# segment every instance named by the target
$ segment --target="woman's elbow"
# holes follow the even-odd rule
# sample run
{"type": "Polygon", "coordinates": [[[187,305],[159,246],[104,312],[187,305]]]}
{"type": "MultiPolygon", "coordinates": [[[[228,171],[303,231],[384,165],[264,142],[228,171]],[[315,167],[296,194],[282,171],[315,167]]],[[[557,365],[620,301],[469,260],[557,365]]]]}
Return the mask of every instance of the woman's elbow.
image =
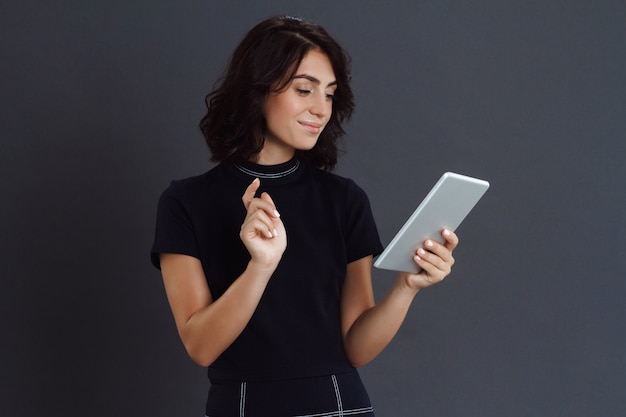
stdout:
{"type": "Polygon", "coordinates": [[[355,368],[359,368],[366,365],[371,362],[371,359],[365,359],[363,358],[351,359],[350,358],[348,359],[351,365],[355,368]]]}
{"type": "Polygon", "coordinates": [[[189,357],[198,365],[203,367],[207,367],[215,361],[219,355],[214,354],[214,349],[204,341],[204,343],[195,336],[193,332],[186,328],[181,328],[179,332],[180,339],[189,357]]]}
{"type": "Polygon", "coordinates": [[[374,356],[367,354],[367,352],[360,351],[360,349],[351,349],[346,346],[345,351],[346,357],[351,365],[356,368],[359,368],[369,363],[373,360],[375,355],[374,356]]]}
{"type": "Polygon", "coordinates": [[[207,367],[211,365],[217,358],[209,353],[205,347],[204,349],[189,343],[185,343],[184,345],[188,355],[196,364],[203,367],[207,367]]]}

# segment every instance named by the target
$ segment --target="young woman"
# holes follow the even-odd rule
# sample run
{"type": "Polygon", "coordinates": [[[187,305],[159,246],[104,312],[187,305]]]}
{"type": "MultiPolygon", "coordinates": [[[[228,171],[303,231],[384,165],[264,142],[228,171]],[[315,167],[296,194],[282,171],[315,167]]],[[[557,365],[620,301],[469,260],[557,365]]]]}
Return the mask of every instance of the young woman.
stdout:
{"type": "Polygon", "coordinates": [[[337,140],[343,133],[342,125],[350,116],[354,107],[347,54],[323,28],[291,17],[274,17],[256,25],[237,47],[219,87],[207,97],[207,113],[200,123],[214,161],[220,163],[203,175],[173,182],[159,200],[155,241],[152,250],[152,261],[162,272],[165,288],[180,336],[192,360],[207,368],[211,384],[206,405],[207,417],[256,416],[373,416],[373,410],[356,369],[376,357],[397,332],[417,291],[447,277],[454,262],[452,252],[458,241],[455,234],[443,229],[444,244],[426,240],[413,259],[424,271],[419,274],[400,273],[383,301],[375,305],[371,281],[372,260],[382,249],[366,194],[352,181],[329,172],[337,164],[337,140]]]}

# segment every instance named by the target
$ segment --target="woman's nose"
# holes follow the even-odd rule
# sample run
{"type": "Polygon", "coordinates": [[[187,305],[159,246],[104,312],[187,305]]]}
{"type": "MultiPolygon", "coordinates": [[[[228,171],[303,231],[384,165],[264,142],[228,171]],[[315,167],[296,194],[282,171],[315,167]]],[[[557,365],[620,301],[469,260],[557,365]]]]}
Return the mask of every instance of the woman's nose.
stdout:
{"type": "Polygon", "coordinates": [[[332,101],[329,101],[325,93],[319,95],[315,95],[311,104],[310,111],[311,113],[320,117],[325,117],[332,108],[332,101]]]}

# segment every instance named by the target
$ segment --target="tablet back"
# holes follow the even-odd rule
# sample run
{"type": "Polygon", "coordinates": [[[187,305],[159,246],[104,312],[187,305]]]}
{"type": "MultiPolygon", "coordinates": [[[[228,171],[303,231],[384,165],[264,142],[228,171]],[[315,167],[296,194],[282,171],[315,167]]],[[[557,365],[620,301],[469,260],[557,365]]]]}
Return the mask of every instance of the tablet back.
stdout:
{"type": "Polygon", "coordinates": [[[425,239],[430,239],[440,242],[444,242],[440,232],[444,228],[454,231],[461,223],[487,190],[490,185],[486,181],[446,171],[425,198],[413,213],[375,262],[374,266],[381,269],[419,273],[421,269],[415,264],[413,257],[417,249],[422,246],[425,239]]]}

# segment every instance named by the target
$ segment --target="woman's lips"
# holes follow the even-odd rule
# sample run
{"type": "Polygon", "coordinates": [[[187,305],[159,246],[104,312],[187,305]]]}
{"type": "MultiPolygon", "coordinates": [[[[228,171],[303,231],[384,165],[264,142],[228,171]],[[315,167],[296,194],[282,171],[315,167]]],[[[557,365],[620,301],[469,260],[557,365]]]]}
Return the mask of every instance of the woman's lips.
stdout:
{"type": "Polygon", "coordinates": [[[314,134],[318,134],[321,130],[322,125],[318,123],[300,121],[299,123],[309,132],[314,134]]]}

